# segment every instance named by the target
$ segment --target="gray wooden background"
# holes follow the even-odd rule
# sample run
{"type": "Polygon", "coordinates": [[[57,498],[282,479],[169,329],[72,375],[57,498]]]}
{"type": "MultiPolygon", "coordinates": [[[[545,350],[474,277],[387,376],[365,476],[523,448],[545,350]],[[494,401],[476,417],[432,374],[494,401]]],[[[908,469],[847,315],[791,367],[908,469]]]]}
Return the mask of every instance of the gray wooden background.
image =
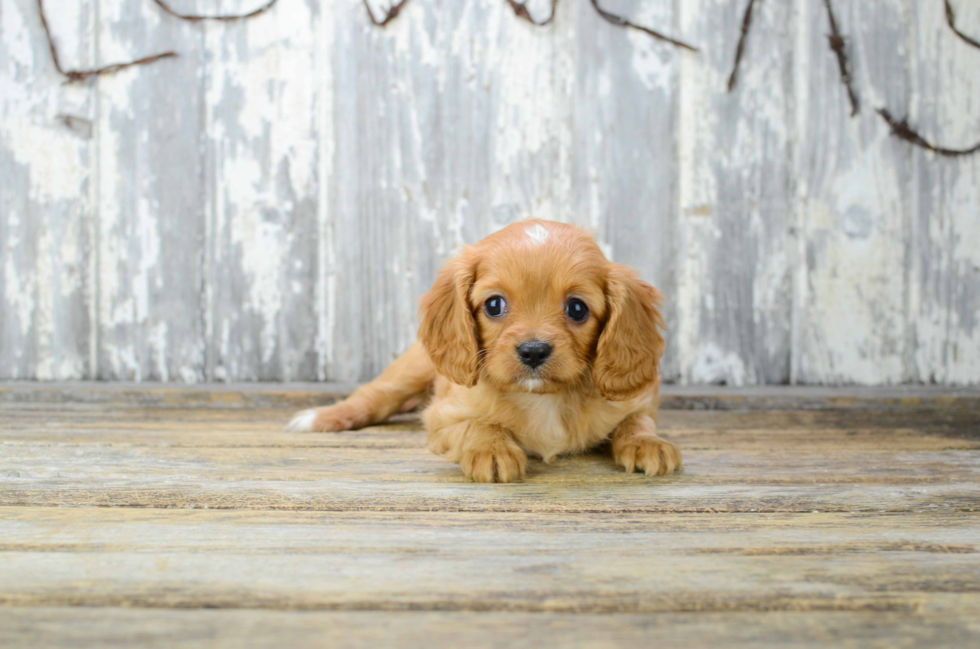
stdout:
{"type": "MultiPolygon", "coordinates": [[[[47,0],[49,21],[66,67],[93,67],[175,48],[180,57],[67,86],[53,67],[33,0],[0,0],[0,378],[199,381],[367,380],[414,340],[416,302],[443,260],[459,246],[526,216],[578,222],[594,230],[609,256],[637,268],[669,297],[666,378],[686,383],[977,383],[980,378],[980,155],[949,160],[898,141],[872,109],[886,107],[944,146],[964,146],[980,140],[980,52],[954,36],[944,21],[943,0],[835,0],[838,21],[848,40],[862,112],[853,119],[826,36],[829,28],[823,0],[758,1],[737,88],[724,92],[746,0],[602,0],[603,6],[696,44],[703,51],[694,55],[601,21],[587,0],[560,0],[553,24],[538,28],[516,18],[504,0],[412,0],[386,29],[371,26],[360,0],[281,0],[269,13],[241,23],[187,23],[163,14],[150,0],[47,0]]],[[[169,0],[180,11],[241,12],[262,3],[253,0],[169,0]]],[[[954,0],[961,29],[980,38],[980,2],[954,0]]],[[[549,1],[532,0],[532,14],[547,16],[549,1]]]]}

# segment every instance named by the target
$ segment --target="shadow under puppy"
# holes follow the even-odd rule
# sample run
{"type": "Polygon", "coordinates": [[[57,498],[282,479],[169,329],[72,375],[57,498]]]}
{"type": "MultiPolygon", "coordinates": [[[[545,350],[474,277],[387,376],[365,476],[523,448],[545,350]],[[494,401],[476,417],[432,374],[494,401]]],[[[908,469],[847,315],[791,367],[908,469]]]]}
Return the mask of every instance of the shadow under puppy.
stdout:
{"type": "Polygon", "coordinates": [[[549,461],[558,455],[585,451],[610,438],[613,458],[629,472],[640,469],[648,475],[668,475],[682,465],[679,448],[657,436],[655,418],[659,386],[658,367],[664,348],[659,292],[626,267],[607,261],[592,236],[576,226],[539,220],[518,222],[467,248],[444,266],[430,291],[421,299],[418,341],[377,378],[337,405],[299,412],[286,429],[293,431],[340,431],[361,428],[417,406],[431,394],[431,401],[422,414],[431,450],[458,462],[467,477],[479,482],[511,482],[524,477],[528,453],[549,461]]]}

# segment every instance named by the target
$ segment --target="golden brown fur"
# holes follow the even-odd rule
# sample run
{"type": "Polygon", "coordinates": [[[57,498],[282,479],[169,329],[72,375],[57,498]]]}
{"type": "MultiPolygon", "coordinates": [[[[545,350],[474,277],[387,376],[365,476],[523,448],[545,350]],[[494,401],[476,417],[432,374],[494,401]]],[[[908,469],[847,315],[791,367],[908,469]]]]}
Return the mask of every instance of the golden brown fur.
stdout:
{"type": "Polygon", "coordinates": [[[667,475],[682,465],[678,447],[657,437],[655,420],[659,362],[664,349],[659,292],[625,267],[607,261],[591,236],[575,226],[536,220],[515,223],[468,248],[447,263],[420,305],[419,341],[374,380],[337,405],[299,413],[288,428],[299,431],[336,431],[360,428],[416,406],[431,388],[432,398],[423,415],[431,450],[459,463],[467,477],[480,482],[510,482],[524,477],[528,453],[549,461],[557,455],[582,452],[610,438],[613,456],[627,471],[641,470],[650,475],[667,475]],[[519,358],[518,346],[529,341],[545,343],[551,352],[540,366],[532,367],[519,358]],[[565,310],[571,299],[587,305],[588,317],[577,323],[565,310]],[[484,307],[490,298],[501,298],[507,306],[505,313],[492,317],[484,307]]]}

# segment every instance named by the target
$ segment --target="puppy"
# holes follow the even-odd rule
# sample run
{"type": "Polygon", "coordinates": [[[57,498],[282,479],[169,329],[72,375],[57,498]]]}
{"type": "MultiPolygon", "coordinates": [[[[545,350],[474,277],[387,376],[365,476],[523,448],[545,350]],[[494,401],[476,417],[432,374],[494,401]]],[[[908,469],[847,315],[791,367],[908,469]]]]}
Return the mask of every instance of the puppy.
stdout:
{"type": "Polygon", "coordinates": [[[529,454],[548,462],[558,455],[585,451],[610,438],[614,460],[628,471],[641,470],[648,475],[668,475],[682,465],[677,446],[658,437],[655,418],[659,385],[658,367],[664,348],[659,292],[626,267],[607,261],[591,235],[573,225],[537,220],[515,223],[470,247],[444,265],[431,290],[421,299],[418,341],[378,377],[336,405],[300,412],[286,428],[292,431],[338,431],[358,429],[415,407],[431,394],[431,401],[423,414],[430,449],[459,463],[466,477],[479,482],[512,482],[523,478],[529,454]]]}

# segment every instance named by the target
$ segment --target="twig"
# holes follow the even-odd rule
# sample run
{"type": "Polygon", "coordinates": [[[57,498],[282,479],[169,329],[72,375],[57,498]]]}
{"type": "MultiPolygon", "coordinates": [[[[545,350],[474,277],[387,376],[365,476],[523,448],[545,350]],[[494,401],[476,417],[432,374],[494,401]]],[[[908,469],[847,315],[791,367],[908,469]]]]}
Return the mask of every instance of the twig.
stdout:
{"type": "Polygon", "coordinates": [[[853,87],[852,78],[849,71],[847,55],[845,49],[845,42],[839,31],[830,0],[825,0],[830,25],[831,33],[828,37],[830,47],[836,54],[840,70],[842,82],[846,88],[852,109],[851,116],[855,116],[859,111],[859,102],[853,87]]]}
{"type": "Polygon", "coordinates": [[[69,83],[81,81],[93,76],[112,74],[126,68],[152,63],[158,60],[177,56],[176,52],[170,51],[145,57],[134,61],[111,64],[100,68],[85,70],[68,70],[63,67],[44,11],[43,0],[37,0],[38,10],[41,22],[56,70],[67,79],[69,83]]]}
{"type": "Polygon", "coordinates": [[[403,7],[410,1],[408,0],[400,0],[388,8],[383,19],[379,21],[375,17],[367,0],[363,0],[365,8],[372,23],[377,26],[384,27],[398,16],[403,7]]]}
{"type": "Polygon", "coordinates": [[[208,20],[229,22],[247,19],[257,16],[271,9],[279,0],[268,0],[265,4],[250,12],[243,14],[219,15],[204,15],[182,14],[175,11],[161,0],[153,0],[153,2],[165,12],[179,19],[191,22],[196,22],[208,20]]]}
{"type": "Polygon", "coordinates": [[[515,0],[506,0],[518,18],[524,19],[536,26],[545,26],[552,22],[555,16],[556,7],[558,0],[551,0],[551,13],[547,18],[541,21],[535,20],[531,15],[526,6],[526,2],[518,2],[515,0]]]}
{"type": "Polygon", "coordinates": [[[955,25],[955,12],[949,0],[945,0],[945,10],[947,23],[954,33],[974,48],[980,48],[980,43],[959,30],[955,25]]]}
{"type": "Polygon", "coordinates": [[[598,0],[591,0],[591,3],[599,15],[604,19],[612,24],[617,26],[635,29],[656,38],[693,52],[698,52],[698,49],[688,44],[665,35],[649,28],[634,23],[625,18],[602,9],[598,3],[598,0]]]}
{"type": "Polygon", "coordinates": [[[738,70],[743,54],[745,42],[751,24],[753,8],[756,0],[749,0],[743,18],[741,28],[741,34],[738,43],[733,66],[728,82],[728,92],[731,92],[736,83],[738,70]]]}
{"type": "Polygon", "coordinates": [[[966,149],[952,149],[938,146],[927,141],[910,127],[906,117],[899,121],[894,118],[886,108],[879,108],[877,112],[891,128],[893,135],[907,142],[946,157],[954,157],[970,155],[980,151],[980,142],[966,149]]]}

